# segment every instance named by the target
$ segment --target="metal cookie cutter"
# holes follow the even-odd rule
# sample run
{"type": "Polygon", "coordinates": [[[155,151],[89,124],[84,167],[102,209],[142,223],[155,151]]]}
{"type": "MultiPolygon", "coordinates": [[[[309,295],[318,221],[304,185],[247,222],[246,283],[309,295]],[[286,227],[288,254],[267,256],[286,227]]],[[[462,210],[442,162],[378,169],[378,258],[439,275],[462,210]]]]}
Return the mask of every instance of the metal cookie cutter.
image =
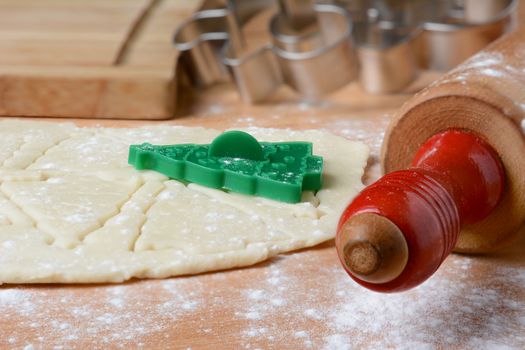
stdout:
{"type": "Polygon", "coordinates": [[[421,68],[443,71],[451,69],[484,47],[507,31],[513,22],[513,14],[518,0],[475,0],[421,1],[363,1],[337,0],[338,5],[346,7],[354,21],[354,36],[360,64],[360,84],[369,93],[389,93],[399,91],[414,80],[421,68]]]}
{"type": "Polygon", "coordinates": [[[509,29],[514,22],[518,0],[454,0],[442,17],[432,21],[428,21],[423,24],[424,31],[420,49],[421,57],[421,64],[423,68],[446,71],[454,67],[499,37],[509,29]]]}
{"type": "Polygon", "coordinates": [[[375,8],[367,9],[367,19],[356,23],[354,33],[360,65],[360,84],[368,93],[392,93],[400,90],[409,84],[417,77],[419,70],[417,52],[417,39],[421,32],[419,28],[408,27],[395,22],[379,20],[379,13],[375,8]]]}
{"type": "Polygon", "coordinates": [[[307,99],[315,99],[352,81],[359,71],[359,79],[363,88],[370,93],[392,93],[402,89],[414,80],[421,68],[445,71],[452,68],[507,31],[511,24],[518,0],[417,0],[326,0],[331,4],[315,4],[313,0],[279,0],[279,11],[269,21],[269,38],[261,45],[252,48],[251,39],[243,33],[243,26],[249,18],[267,11],[277,11],[271,0],[223,0],[210,2],[179,28],[174,37],[175,46],[182,52],[181,61],[196,82],[205,85],[233,79],[244,101],[257,102],[264,100],[285,82],[307,99]]]}
{"type": "Polygon", "coordinates": [[[251,11],[245,8],[250,1],[227,1],[225,8],[205,9],[197,13],[179,27],[174,38],[175,47],[182,52],[181,61],[196,82],[205,85],[228,79],[227,70],[235,82],[243,100],[249,102],[257,102],[265,99],[282,84],[286,83],[308,99],[314,99],[340,88],[357,76],[357,66],[353,46],[351,21],[345,9],[331,4],[314,4],[309,0],[280,0],[281,10],[271,18],[269,25],[271,40],[252,50],[247,39],[242,32],[242,25],[248,17],[264,10],[272,10],[272,1],[258,1],[260,6],[256,8],[252,5],[251,11]]]}

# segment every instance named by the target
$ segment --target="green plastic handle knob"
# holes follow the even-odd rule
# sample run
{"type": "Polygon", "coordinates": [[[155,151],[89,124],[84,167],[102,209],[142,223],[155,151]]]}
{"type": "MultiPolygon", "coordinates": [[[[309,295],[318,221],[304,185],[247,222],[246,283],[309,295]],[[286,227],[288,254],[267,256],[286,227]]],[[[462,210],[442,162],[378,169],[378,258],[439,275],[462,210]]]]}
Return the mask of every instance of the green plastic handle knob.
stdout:
{"type": "Polygon", "coordinates": [[[240,131],[233,130],[225,132],[214,139],[209,148],[209,157],[225,157],[247,159],[259,161],[264,160],[264,154],[263,149],[257,140],[250,134],[240,131]]]}

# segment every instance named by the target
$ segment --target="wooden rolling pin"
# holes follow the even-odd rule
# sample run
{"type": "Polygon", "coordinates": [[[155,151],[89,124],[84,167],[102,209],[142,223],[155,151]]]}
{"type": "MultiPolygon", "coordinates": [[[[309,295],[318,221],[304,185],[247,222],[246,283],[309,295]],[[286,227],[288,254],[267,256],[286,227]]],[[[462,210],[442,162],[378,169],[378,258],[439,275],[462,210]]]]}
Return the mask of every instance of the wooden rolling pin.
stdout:
{"type": "Polygon", "coordinates": [[[386,134],[382,149],[382,167],[387,175],[361,192],[343,213],[337,230],[336,245],[339,257],[347,273],[360,284],[375,291],[390,292],[406,290],[420,284],[432,275],[452,250],[465,253],[484,253],[500,247],[513,239],[525,219],[525,27],[496,42],[429,86],[406,103],[393,120],[386,134]]]}

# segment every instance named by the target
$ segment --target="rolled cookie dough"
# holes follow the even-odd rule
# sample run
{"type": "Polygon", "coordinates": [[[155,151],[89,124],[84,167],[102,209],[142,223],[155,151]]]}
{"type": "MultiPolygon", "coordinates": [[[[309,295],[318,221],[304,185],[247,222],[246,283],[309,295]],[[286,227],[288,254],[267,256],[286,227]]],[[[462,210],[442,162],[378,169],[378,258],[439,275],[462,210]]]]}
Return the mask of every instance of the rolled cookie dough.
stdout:
{"type": "Polygon", "coordinates": [[[215,130],[161,125],[130,129],[118,128],[81,128],[68,124],[8,120],[0,122],[0,251],[0,283],[58,283],[119,282],[132,278],[158,278],[251,265],[283,252],[315,245],[333,237],[340,213],[362,187],[361,179],[369,152],[365,145],[319,131],[299,131],[251,128],[245,130],[261,141],[282,141],[301,140],[313,142],[315,154],[324,156],[324,188],[315,194],[305,192],[301,203],[289,204],[177,182],[152,171],[137,171],[126,163],[129,144],[147,142],[156,144],[209,143],[221,132],[215,130]]]}

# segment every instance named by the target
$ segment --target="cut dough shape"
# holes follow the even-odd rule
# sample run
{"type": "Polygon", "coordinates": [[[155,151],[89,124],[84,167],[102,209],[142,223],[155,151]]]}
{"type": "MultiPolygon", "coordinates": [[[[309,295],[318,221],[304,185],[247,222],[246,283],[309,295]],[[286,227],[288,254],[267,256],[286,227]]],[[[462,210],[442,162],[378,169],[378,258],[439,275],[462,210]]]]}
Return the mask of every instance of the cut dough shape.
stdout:
{"type": "Polygon", "coordinates": [[[368,157],[368,149],[365,145],[319,131],[302,131],[250,128],[245,130],[261,141],[309,141],[313,143],[314,154],[324,157],[323,188],[316,193],[305,192],[300,203],[290,204],[178,182],[151,171],[137,171],[127,164],[128,145],[146,142],[157,144],[210,143],[220,132],[216,130],[162,125],[129,129],[119,128],[80,128],[67,124],[7,120],[0,122],[0,135],[3,141],[0,160],[0,283],[64,283],[119,282],[135,277],[157,278],[251,265],[280,253],[315,245],[332,238],[342,210],[363,187],[361,180],[368,157]]]}
{"type": "Polygon", "coordinates": [[[65,248],[72,248],[81,243],[81,239],[87,234],[102,226],[108,218],[117,214],[120,208],[137,188],[140,183],[139,176],[129,179],[123,179],[118,182],[105,180],[95,176],[79,176],[75,174],[61,177],[53,177],[43,181],[5,182],[1,185],[0,190],[17,206],[32,219],[38,229],[49,234],[55,238],[53,245],[65,248]]]}

